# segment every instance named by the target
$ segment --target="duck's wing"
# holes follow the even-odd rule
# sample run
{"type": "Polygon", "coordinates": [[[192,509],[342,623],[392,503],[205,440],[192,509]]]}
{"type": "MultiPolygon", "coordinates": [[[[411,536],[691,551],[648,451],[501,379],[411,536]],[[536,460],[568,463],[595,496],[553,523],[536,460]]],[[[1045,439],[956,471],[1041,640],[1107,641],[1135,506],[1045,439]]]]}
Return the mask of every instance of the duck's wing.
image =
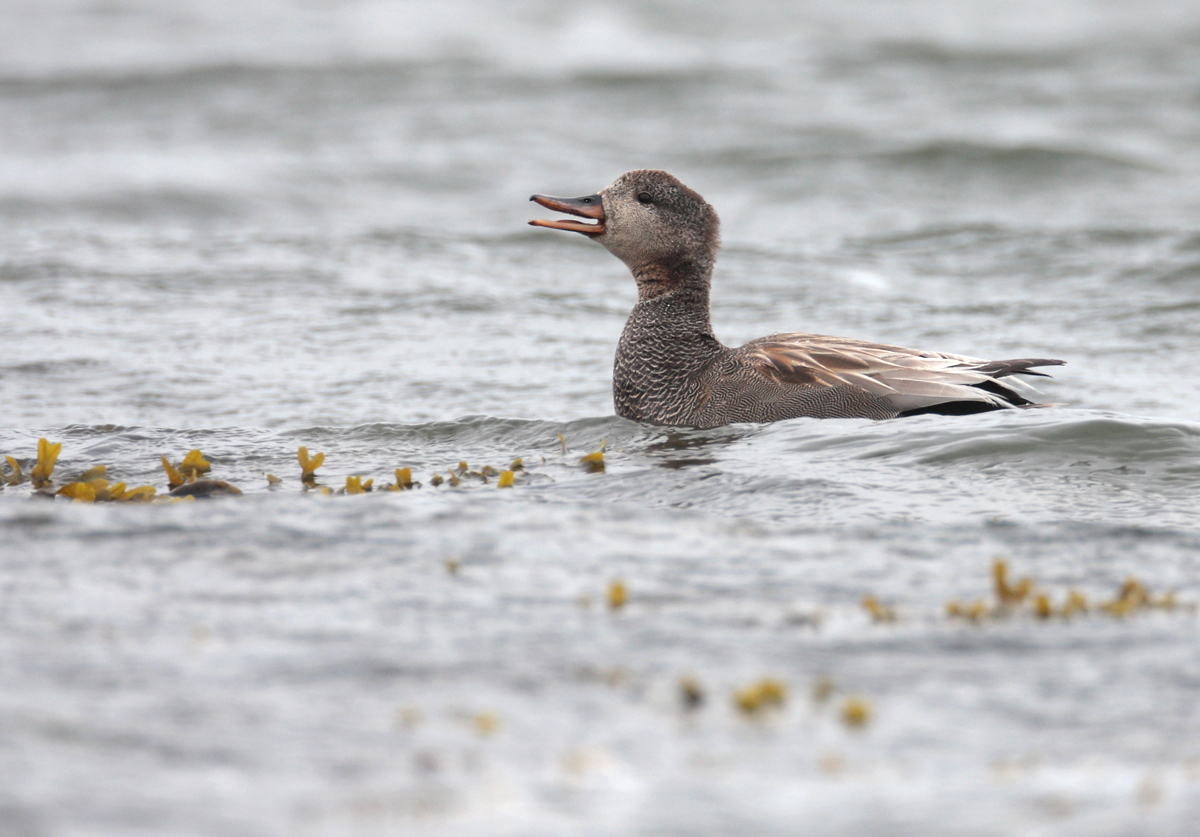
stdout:
{"type": "Polygon", "coordinates": [[[1046,376],[1035,367],[1064,365],[1062,360],[1033,358],[990,361],[959,355],[916,350],[850,339],[808,334],[777,334],[748,343],[737,350],[738,359],[767,378],[785,385],[827,387],[854,386],[885,399],[903,416],[927,412],[963,413],[1031,405],[1031,401],[1023,396],[1034,389],[1012,375],[1046,376]]]}

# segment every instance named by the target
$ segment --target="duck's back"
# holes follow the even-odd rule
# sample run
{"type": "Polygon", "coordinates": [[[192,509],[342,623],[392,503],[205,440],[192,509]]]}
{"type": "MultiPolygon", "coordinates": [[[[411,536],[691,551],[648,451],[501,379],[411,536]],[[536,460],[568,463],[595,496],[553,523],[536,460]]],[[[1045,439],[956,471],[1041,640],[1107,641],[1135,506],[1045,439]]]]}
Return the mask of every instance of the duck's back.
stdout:
{"type": "Polygon", "coordinates": [[[1061,361],[1046,359],[987,361],[960,355],[932,352],[850,339],[799,333],[771,335],[732,350],[706,373],[706,384],[715,394],[702,417],[710,425],[739,421],[771,421],[801,416],[881,419],[926,413],[960,415],[1032,405],[1021,392],[1029,387],[1010,377],[1017,374],[1040,375],[1030,368],[1047,365],[1061,365],[1061,361]]]}
{"type": "Polygon", "coordinates": [[[724,355],[702,375],[703,388],[712,395],[696,413],[694,422],[697,426],[708,427],[740,422],[767,422],[799,417],[828,418],[865,418],[879,420],[897,417],[901,413],[884,396],[853,383],[833,380],[816,369],[796,365],[782,375],[762,359],[760,340],[737,349],[727,349],[724,355]]]}
{"type": "Polygon", "coordinates": [[[614,378],[616,411],[624,417],[653,423],[708,427],[740,422],[765,422],[800,417],[885,419],[925,413],[960,415],[1031,405],[1021,392],[1027,387],[1009,376],[1021,374],[1038,375],[1032,367],[1062,364],[1058,360],[1032,359],[993,361],[820,335],[790,333],[761,338],[738,348],[724,347],[707,333],[697,341],[666,339],[660,330],[652,336],[642,331],[643,323],[633,316],[619,348],[614,378]]]}

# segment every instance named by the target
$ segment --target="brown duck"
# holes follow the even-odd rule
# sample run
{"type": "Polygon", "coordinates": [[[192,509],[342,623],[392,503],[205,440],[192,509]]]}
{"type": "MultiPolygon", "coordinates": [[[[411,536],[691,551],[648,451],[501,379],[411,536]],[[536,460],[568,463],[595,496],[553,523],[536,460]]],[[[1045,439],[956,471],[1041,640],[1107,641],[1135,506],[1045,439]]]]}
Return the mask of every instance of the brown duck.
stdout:
{"type": "Polygon", "coordinates": [[[1017,389],[1029,387],[1012,375],[1044,376],[1035,367],[1062,365],[1062,360],[1031,358],[993,361],[827,336],[799,333],[774,334],[735,348],[724,346],[713,333],[710,317],[710,282],[719,242],[719,216],[702,197],[665,171],[639,170],[625,173],[598,194],[573,199],[533,195],[530,200],[550,209],[589,220],[532,220],[531,225],[578,232],[598,241],[628,266],[637,282],[639,296],[618,343],[614,372],[614,400],[617,414],[628,419],[662,425],[713,427],[738,422],[763,422],[799,417],[884,419],[928,413],[955,415],[1033,406],[1017,389]]]}

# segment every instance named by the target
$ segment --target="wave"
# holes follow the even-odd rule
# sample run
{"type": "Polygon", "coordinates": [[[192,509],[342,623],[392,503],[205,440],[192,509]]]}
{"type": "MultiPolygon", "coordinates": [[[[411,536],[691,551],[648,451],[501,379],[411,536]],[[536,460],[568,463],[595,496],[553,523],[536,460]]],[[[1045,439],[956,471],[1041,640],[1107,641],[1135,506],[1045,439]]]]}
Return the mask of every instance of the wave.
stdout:
{"type": "Polygon", "coordinates": [[[1028,176],[1111,173],[1134,171],[1160,171],[1157,167],[1145,162],[1103,152],[1030,144],[1005,146],[966,141],[936,140],[911,148],[879,154],[878,158],[894,165],[942,170],[967,169],[1028,176]]]}
{"type": "Polygon", "coordinates": [[[14,454],[29,470],[39,434],[64,443],[59,472],[64,478],[97,464],[107,464],[114,478],[161,482],[160,455],[175,459],[197,447],[214,463],[215,474],[253,490],[267,490],[263,474],[269,471],[290,478],[297,475],[296,450],[302,445],[327,454],[323,472],[335,488],[345,475],[372,476],[382,483],[396,467],[411,467],[419,480],[467,461],[474,469],[486,464],[501,468],[521,456],[530,476],[524,487],[549,499],[708,509],[724,515],[764,514],[788,517],[821,509],[843,518],[928,515],[931,499],[953,509],[1015,510],[1026,516],[1056,511],[1058,517],[1109,515],[1126,520],[1158,502],[1200,525],[1192,499],[1200,479],[1200,424],[1092,411],[1049,408],[1036,411],[1011,411],[961,419],[930,416],[889,422],[799,419],[767,425],[741,425],[705,430],[652,427],[609,416],[558,421],[471,416],[444,422],[296,428],[282,431],[231,427],[194,430],[78,425],[42,431],[0,431],[0,453],[14,454]],[[606,446],[607,471],[601,479],[578,465],[580,456],[606,446]]]}
{"type": "Polygon", "coordinates": [[[971,47],[918,39],[912,40],[892,40],[885,39],[876,42],[864,57],[864,61],[918,64],[956,72],[1046,69],[1073,66],[1087,54],[1083,48],[1057,47],[1039,48],[1035,47],[1009,48],[986,46],[971,47]]]}

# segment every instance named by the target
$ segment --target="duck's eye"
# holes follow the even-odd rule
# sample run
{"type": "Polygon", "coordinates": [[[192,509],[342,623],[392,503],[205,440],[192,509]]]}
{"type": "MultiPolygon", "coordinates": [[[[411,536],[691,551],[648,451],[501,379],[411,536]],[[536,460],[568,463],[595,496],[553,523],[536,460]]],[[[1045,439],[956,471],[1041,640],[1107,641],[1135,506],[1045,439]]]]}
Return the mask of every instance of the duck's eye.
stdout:
{"type": "Polygon", "coordinates": [[[647,192],[642,192],[637,195],[638,201],[643,204],[649,204],[653,202],[652,196],[647,192]]]}

